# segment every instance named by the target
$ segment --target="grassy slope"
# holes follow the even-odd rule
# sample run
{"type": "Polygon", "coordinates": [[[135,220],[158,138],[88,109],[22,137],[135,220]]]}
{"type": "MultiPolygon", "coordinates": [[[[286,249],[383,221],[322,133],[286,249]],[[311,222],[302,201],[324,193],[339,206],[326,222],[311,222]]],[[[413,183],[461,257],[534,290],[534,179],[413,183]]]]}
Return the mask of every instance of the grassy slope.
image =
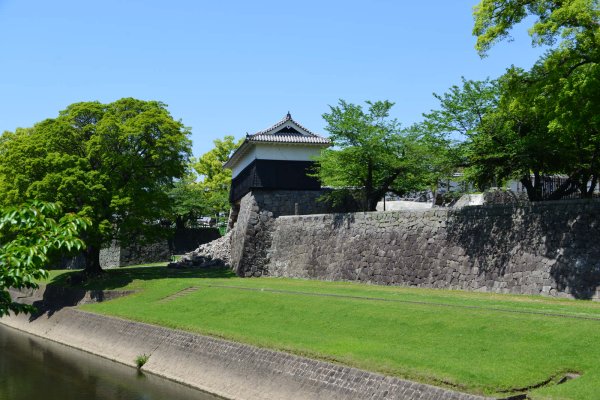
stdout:
{"type": "MultiPolygon", "coordinates": [[[[480,293],[373,286],[356,284],[267,278],[257,279],[240,279],[225,271],[171,271],[158,267],[112,270],[104,279],[87,285],[88,288],[114,289],[119,288],[139,290],[134,295],[108,302],[84,306],[85,310],[202,333],[342,363],[366,369],[477,393],[495,394],[501,391],[530,386],[567,372],[581,372],[582,377],[559,386],[555,385],[531,391],[530,397],[543,398],[597,399],[600,392],[600,342],[596,333],[600,330],[600,303],[521,296],[506,296],[480,293]],[[166,302],[162,299],[190,286],[199,287],[198,291],[166,302]],[[550,316],[542,313],[561,314],[550,316]]],[[[65,275],[53,272],[53,282],[64,282],[65,275]]]]}

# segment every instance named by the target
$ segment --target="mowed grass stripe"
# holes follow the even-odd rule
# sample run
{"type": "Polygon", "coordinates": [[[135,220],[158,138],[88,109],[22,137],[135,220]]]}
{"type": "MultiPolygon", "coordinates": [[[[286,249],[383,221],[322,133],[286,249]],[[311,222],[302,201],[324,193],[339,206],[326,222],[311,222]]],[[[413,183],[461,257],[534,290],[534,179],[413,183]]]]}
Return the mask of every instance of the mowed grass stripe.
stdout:
{"type": "Polygon", "coordinates": [[[588,320],[592,320],[600,322],[600,317],[587,316],[574,314],[565,314],[545,312],[539,312],[528,310],[517,310],[513,309],[479,306],[432,302],[408,300],[396,299],[377,297],[355,296],[329,293],[309,292],[304,292],[276,289],[270,289],[249,287],[237,286],[215,285],[208,285],[208,287],[227,289],[256,291],[297,295],[310,296],[333,297],[350,299],[368,301],[398,302],[402,303],[444,307],[452,307],[510,313],[527,314],[541,315],[549,317],[570,318],[588,320]]]}

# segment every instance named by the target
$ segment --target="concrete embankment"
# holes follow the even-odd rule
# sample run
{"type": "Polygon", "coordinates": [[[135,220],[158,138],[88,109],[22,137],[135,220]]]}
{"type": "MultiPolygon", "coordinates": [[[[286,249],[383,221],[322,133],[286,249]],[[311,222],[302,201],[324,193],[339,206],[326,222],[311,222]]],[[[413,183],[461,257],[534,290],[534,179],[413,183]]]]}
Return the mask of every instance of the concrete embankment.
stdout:
{"type": "Polygon", "coordinates": [[[134,366],[136,357],[144,354],[150,356],[142,370],[230,399],[443,399],[471,400],[484,398],[386,376],[357,369],[215,338],[203,336],[177,330],[85,312],[72,307],[64,307],[59,309],[50,309],[35,316],[20,315],[1,318],[0,323],[125,364],[134,366]]]}

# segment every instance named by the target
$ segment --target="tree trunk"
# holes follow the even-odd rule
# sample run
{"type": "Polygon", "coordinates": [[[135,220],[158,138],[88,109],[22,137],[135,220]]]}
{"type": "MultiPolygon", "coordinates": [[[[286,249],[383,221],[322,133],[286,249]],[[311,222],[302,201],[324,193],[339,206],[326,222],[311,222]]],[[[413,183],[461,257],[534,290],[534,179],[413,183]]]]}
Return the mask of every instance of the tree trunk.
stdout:
{"type": "Polygon", "coordinates": [[[534,197],[536,201],[540,201],[543,200],[543,194],[544,196],[542,185],[542,180],[539,171],[534,171],[534,190],[535,194],[534,197]]]}
{"type": "Polygon", "coordinates": [[[376,211],[377,203],[378,203],[378,199],[375,198],[371,195],[369,199],[368,200],[367,207],[367,211],[376,211]]]}
{"type": "Polygon", "coordinates": [[[593,193],[597,184],[597,177],[594,173],[589,175],[585,175],[579,182],[579,187],[581,198],[593,198],[593,193]],[[588,183],[591,184],[588,189],[588,183]]]}
{"type": "Polygon", "coordinates": [[[182,216],[177,216],[175,220],[176,229],[179,230],[184,230],[185,228],[185,222],[186,222],[182,216]]]}
{"type": "Polygon", "coordinates": [[[535,193],[534,188],[529,175],[526,175],[522,177],[520,181],[526,190],[528,198],[531,201],[535,201],[535,193]]]}
{"type": "Polygon", "coordinates": [[[377,203],[383,198],[384,198],[388,191],[394,191],[398,195],[403,197],[404,193],[399,193],[391,189],[390,186],[401,173],[403,169],[399,169],[390,174],[380,185],[378,188],[375,188],[373,182],[372,169],[368,170],[371,171],[368,175],[367,188],[367,192],[366,196],[367,200],[367,211],[376,211],[377,203]]]}
{"type": "Polygon", "coordinates": [[[84,252],[85,260],[85,274],[89,276],[100,275],[103,271],[100,265],[100,246],[89,245],[84,252]]]}
{"type": "Polygon", "coordinates": [[[373,172],[372,161],[368,159],[367,168],[367,177],[365,186],[366,208],[367,211],[376,211],[376,199],[374,203],[373,198],[374,195],[373,190],[373,172]]]}
{"type": "Polygon", "coordinates": [[[541,181],[541,177],[539,171],[534,171],[534,178],[532,183],[530,174],[527,174],[522,177],[520,181],[526,189],[527,194],[530,201],[539,201],[543,200],[543,195],[541,181]]]}
{"type": "Polygon", "coordinates": [[[588,198],[593,198],[594,192],[596,188],[598,181],[598,176],[594,174],[592,177],[590,187],[588,191],[588,198]]]}

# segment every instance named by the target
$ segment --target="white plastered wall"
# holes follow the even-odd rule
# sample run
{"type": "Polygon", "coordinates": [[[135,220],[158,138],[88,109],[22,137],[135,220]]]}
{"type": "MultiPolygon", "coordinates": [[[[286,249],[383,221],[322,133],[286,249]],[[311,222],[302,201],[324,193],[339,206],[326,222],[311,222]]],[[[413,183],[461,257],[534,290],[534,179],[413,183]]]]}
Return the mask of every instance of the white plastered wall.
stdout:
{"type": "Polygon", "coordinates": [[[232,177],[234,178],[247,166],[256,159],[275,160],[304,161],[311,161],[315,157],[319,155],[322,148],[321,146],[301,145],[296,144],[292,145],[280,144],[255,144],[232,169],[232,177]]]}

